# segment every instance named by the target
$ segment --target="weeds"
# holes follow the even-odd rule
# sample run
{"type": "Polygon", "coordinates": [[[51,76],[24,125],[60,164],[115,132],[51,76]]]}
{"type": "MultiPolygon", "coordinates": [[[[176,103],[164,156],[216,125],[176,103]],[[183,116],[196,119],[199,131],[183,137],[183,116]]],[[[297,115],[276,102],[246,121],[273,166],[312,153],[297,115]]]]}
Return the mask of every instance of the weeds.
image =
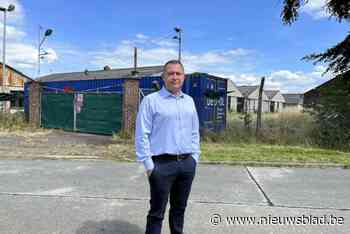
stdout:
{"type": "Polygon", "coordinates": [[[316,126],[311,116],[307,113],[293,112],[288,112],[284,113],[265,113],[262,117],[262,122],[261,137],[256,140],[255,133],[256,116],[252,115],[251,120],[251,127],[247,128],[244,115],[237,113],[229,113],[227,117],[227,128],[223,132],[215,133],[208,131],[202,132],[202,140],[206,142],[240,143],[259,143],[283,145],[296,145],[307,146],[314,145],[314,141],[312,137],[316,126]]]}
{"type": "Polygon", "coordinates": [[[12,113],[14,114],[0,112],[0,130],[3,131],[11,131],[9,132],[15,131],[26,130],[31,129],[31,126],[26,122],[24,117],[24,113],[20,112],[12,113]]]}

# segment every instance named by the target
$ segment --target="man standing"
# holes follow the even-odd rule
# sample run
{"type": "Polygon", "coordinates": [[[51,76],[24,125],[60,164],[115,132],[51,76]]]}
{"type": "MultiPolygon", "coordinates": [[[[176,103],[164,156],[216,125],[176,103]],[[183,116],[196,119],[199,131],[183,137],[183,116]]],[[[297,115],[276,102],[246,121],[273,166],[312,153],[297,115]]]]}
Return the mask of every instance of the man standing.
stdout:
{"type": "Polygon", "coordinates": [[[160,234],[165,211],[169,196],[170,197],[169,223],[171,234],[178,234],[183,233],[184,217],[185,210],[190,192],[200,154],[199,137],[199,128],[198,117],[193,99],[181,91],[185,79],[184,68],[181,62],[177,60],[171,60],[164,65],[162,77],[165,85],[160,90],[145,97],[141,103],[136,122],[135,143],[137,160],[144,163],[150,186],[150,209],[147,216],[146,234],[160,234]]]}

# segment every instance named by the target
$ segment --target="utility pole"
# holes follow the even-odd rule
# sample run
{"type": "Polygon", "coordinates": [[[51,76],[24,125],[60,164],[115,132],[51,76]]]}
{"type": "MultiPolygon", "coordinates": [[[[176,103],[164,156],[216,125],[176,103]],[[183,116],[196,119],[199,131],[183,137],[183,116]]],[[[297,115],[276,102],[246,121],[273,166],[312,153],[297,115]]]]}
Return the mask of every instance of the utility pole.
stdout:
{"type": "Polygon", "coordinates": [[[178,60],[181,61],[182,40],[182,31],[184,30],[180,29],[182,28],[176,27],[174,29],[177,34],[177,35],[172,38],[178,40],[179,45],[178,48],[179,52],[178,50],[178,60]]]}
{"type": "MultiPolygon", "coordinates": [[[[15,10],[15,6],[11,4],[7,7],[9,8],[0,7],[0,11],[3,11],[4,13],[3,24],[3,49],[2,54],[3,52],[2,69],[2,82],[0,85],[0,89],[1,87],[0,93],[10,93],[9,87],[7,86],[12,84],[8,84],[7,80],[6,67],[6,26],[7,12],[10,12],[15,10]]],[[[4,112],[8,112],[10,109],[11,105],[10,101],[5,101],[4,104],[3,110],[4,112]]]]}
{"type": "Polygon", "coordinates": [[[261,124],[262,106],[262,97],[264,85],[265,77],[262,77],[261,82],[259,89],[259,93],[258,106],[257,118],[256,129],[256,138],[259,138],[260,134],[261,124]]]}
{"type": "Polygon", "coordinates": [[[133,76],[136,76],[138,72],[137,69],[137,65],[138,67],[137,62],[138,62],[137,59],[138,59],[137,52],[137,47],[134,47],[134,70],[131,72],[133,76]]]}
{"type": "Polygon", "coordinates": [[[7,16],[7,12],[10,12],[15,10],[15,6],[11,4],[7,7],[9,8],[0,7],[0,11],[2,11],[4,12],[3,25],[3,50],[2,55],[3,53],[2,70],[2,82],[4,83],[0,84],[4,86],[6,85],[6,28],[7,24],[6,22],[7,16]]]}
{"type": "Polygon", "coordinates": [[[40,49],[41,35],[42,28],[39,24],[38,33],[38,44],[37,61],[38,59],[37,64],[37,77],[41,76],[40,75],[40,61],[41,57],[40,53],[41,47],[40,49]]]}
{"type": "Polygon", "coordinates": [[[5,9],[4,12],[4,18],[3,39],[3,63],[2,78],[3,82],[2,80],[4,87],[6,84],[6,15],[7,9],[5,9]]]}
{"type": "Polygon", "coordinates": [[[137,69],[137,47],[134,47],[134,70],[136,73],[137,69]]]}
{"type": "Polygon", "coordinates": [[[43,29],[39,24],[38,39],[38,56],[37,73],[37,77],[41,76],[40,75],[40,60],[45,56],[49,54],[49,53],[43,50],[42,52],[42,46],[47,37],[51,35],[53,32],[53,30],[51,29],[47,29],[42,38],[42,29],[43,29]]]}

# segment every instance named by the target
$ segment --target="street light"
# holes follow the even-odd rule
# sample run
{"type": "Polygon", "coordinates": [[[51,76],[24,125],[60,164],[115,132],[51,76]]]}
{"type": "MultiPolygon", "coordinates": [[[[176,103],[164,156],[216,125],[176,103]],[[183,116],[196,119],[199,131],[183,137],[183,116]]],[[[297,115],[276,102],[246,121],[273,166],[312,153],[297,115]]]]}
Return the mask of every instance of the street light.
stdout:
{"type": "Polygon", "coordinates": [[[3,35],[3,63],[2,80],[2,84],[0,85],[4,86],[6,77],[5,74],[6,76],[6,13],[9,12],[13,11],[15,10],[15,6],[11,4],[7,7],[9,8],[0,7],[0,11],[3,11],[4,13],[4,18],[3,35]]]}
{"type": "Polygon", "coordinates": [[[181,61],[181,52],[182,48],[181,47],[182,39],[181,32],[182,34],[182,29],[178,27],[175,27],[174,29],[177,34],[177,36],[175,36],[172,38],[178,40],[179,45],[178,60],[181,61]]]}
{"type": "Polygon", "coordinates": [[[52,34],[53,32],[53,30],[51,29],[47,29],[44,34],[43,38],[41,38],[41,31],[43,28],[39,25],[38,43],[38,73],[37,75],[39,78],[40,74],[40,60],[45,56],[49,54],[49,53],[43,50],[42,52],[41,47],[42,46],[46,38],[52,34]]]}

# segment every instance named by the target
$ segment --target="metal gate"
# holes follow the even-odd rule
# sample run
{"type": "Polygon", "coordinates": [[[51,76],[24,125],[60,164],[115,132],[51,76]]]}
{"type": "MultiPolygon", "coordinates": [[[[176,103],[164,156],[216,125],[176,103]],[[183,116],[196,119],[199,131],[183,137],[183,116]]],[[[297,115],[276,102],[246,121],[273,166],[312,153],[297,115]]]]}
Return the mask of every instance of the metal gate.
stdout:
{"type": "Polygon", "coordinates": [[[110,135],[120,131],[122,126],[122,94],[118,93],[43,93],[41,99],[41,125],[45,128],[57,128],[72,131],[101,134],[106,134],[110,135]]]}

